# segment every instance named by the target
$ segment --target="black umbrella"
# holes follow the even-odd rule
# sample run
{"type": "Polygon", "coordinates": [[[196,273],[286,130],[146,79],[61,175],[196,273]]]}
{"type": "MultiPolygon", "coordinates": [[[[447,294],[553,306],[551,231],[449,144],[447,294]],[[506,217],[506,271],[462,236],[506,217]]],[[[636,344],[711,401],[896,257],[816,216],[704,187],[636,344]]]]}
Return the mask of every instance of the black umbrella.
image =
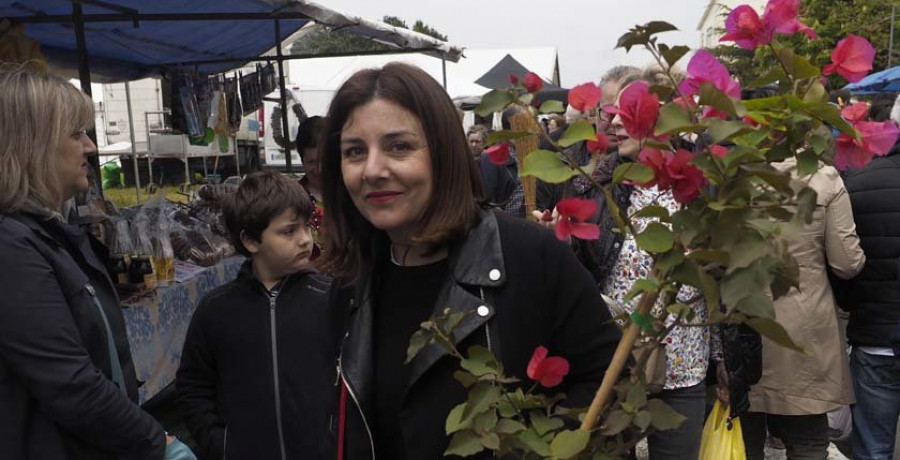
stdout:
{"type": "MultiPolygon", "coordinates": [[[[490,89],[504,89],[510,87],[509,76],[514,75],[521,79],[530,71],[508,53],[504,58],[500,60],[497,64],[478,79],[475,83],[490,89]]],[[[567,98],[568,90],[544,81],[544,84],[541,90],[537,95],[538,101],[555,100],[566,102],[567,98]]]]}

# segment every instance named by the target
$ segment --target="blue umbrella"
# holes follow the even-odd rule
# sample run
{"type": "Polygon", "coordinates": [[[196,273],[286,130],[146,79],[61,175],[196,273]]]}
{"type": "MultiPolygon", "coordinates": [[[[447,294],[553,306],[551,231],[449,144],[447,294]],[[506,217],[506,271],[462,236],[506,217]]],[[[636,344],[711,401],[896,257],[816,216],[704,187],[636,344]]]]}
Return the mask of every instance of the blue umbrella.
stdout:
{"type": "Polygon", "coordinates": [[[847,84],[844,88],[855,94],[869,94],[881,92],[900,92],[900,66],[898,66],[869,75],[856,83],[847,84]]]}

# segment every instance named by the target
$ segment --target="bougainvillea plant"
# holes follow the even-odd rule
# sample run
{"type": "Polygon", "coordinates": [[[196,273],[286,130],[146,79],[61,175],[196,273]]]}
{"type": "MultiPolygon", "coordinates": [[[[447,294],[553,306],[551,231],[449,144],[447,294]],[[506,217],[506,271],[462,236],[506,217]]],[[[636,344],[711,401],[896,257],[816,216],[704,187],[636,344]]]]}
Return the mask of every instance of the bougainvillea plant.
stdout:
{"type": "MultiPolygon", "coordinates": [[[[566,378],[569,363],[540,346],[526,369],[514,371],[527,382],[511,376],[487,349],[477,346],[463,352],[455,348],[451,336],[461,317],[451,314],[431,318],[411,339],[409,359],[428,344],[438,343],[461,362],[456,377],[469,391],[468,399],[448,415],[446,427],[451,439],[446,455],[468,456],[491,450],[496,457],[613,459],[625,457],[629,449],[652,431],[676,428],[684,419],[658,399],[649,398],[641,360],[629,363],[627,358],[637,339],[659,343],[674,325],[695,326],[693,301],[711,305],[708,325],[742,322],[777,344],[803,351],[776,321],[773,301],[799,285],[799,267],[788,251],[786,239],[811,221],[817,194],[806,183],[824,165],[861,168],[875,156],[886,155],[898,138],[898,127],[891,122],[867,122],[865,105],[850,106],[843,113],[829,101],[820,75],[836,73],[853,82],[870,72],[874,51],[866,39],[852,35],[839,43],[824,71],[779,42],[778,35],[803,33],[812,41],[817,34],[798,19],[799,0],[770,0],[762,16],[746,4],[733,9],[726,21],[726,35],[721,39],[750,50],[764,45],[774,51],[780,64],[745,87],[777,86],[776,96],[741,101],[741,85],[710,52],[697,51],[687,65],[687,78],[677,82],[671,70],[690,50],[686,47],[660,44],[658,34],[676,29],[663,21],[634,27],[620,38],[618,47],[646,49],[668,76],[670,85],[631,84],[618,96],[618,107],[598,107],[603,93],[593,82],[577,86],[569,92],[569,104],[583,112],[601,110],[616,114],[630,137],[642,143],[637,157],[617,165],[610,184],[597,183],[590,173],[607,150],[606,136],[584,120],[569,124],[560,139],[553,140],[534,123],[535,132],[493,132],[488,142],[497,162],[508,161],[508,141],[535,135],[542,136],[552,148],[528,153],[519,174],[558,184],[581,175],[601,191],[620,232],[633,235],[638,246],[654,258],[651,276],[635,282],[628,298],[638,299],[635,313],[620,319],[626,323],[618,351],[590,407],[585,411],[560,407],[563,395],[549,396],[548,391],[566,378]],[[660,206],[649,206],[630,217],[613,199],[611,185],[628,181],[636,186],[670,190],[681,207],[674,213],[660,206]],[[581,165],[566,153],[566,147],[585,141],[593,160],[581,165]],[[681,304],[675,294],[688,285],[703,295],[681,304]],[[658,220],[636,235],[632,217],[651,217],[658,220]],[[793,174],[781,164],[785,162],[796,162],[793,174]],[[686,138],[695,148],[684,149],[686,138]]],[[[555,100],[533,105],[542,83],[537,76],[510,77],[511,88],[485,93],[477,113],[484,116],[517,104],[533,115],[563,112],[563,104],[555,100]]],[[[559,203],[555,215],[545,212],[541,220],[557,220],[556,233],[560,239],[597,239],[601,229],[586,220],[595,213],[598,203],[568,198],[559,203]]]]}

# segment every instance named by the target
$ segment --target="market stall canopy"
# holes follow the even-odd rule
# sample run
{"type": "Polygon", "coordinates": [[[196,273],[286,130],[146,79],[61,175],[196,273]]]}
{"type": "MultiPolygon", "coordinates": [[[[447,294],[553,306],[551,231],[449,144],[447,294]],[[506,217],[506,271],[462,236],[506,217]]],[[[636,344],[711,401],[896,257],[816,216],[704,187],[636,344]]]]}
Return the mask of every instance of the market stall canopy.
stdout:
{"type": "MultiPolygon", "coordinates": [[[[509,76],[514,75],[521,79],[530,71],[508,53],[504,58],[499,61],[496,65],[475,81],[476,84],[492,89],[504,89],[510,87],[509,76]]],[[[567,98],[568,90],[544,81],[543,87],[537,96],[539,101],[550,100],[557,100],[565,102],[567,98]]]]}
{"type": "Polygon", "coordinates": [[[80,6],[85,27],[85,43],[94,80],[103,82],[131,80],[155,74],[168,68],[185,66],[206,73],[218,73],[239,67],[271,50],[277,44],[273,20],[278,19],[280,31],[277,40],[283,41],[309,23],[314,22],[329,27],[343,29],[357,35],[400,48],[418,50],[453,61],[458,60],[462,50],[427,35],[334,11],[312,2],[292,0],[70,0],[0,0],[0,18],[25,25],[25,36],[37,41],[51,66],[72,76],[77,74],[77,42],[74,23],[73,7],[80,6]]]}
{"type": "Polygon", "coordinates": [[[898,66],[869,75],[857,82],[846,85],[844,88],[855,94],[868,94],[880,92],[900,92],[900,66],[898,66]]]}

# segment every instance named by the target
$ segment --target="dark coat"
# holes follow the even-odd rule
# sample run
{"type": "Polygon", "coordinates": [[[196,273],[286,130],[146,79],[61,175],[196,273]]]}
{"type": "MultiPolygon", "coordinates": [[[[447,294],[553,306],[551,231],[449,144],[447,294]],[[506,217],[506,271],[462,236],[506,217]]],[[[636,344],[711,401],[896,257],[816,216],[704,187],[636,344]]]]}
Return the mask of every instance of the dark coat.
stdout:
{"type": "MultiPolygon", "coordinates": [[[[462,242],[451,246],[449,264],[450,275],[435,304],[436,313],[445,309],[469,312],[455,330],[458,349],[465,351],[472,345],[487,346],[498,356],[508,373],[527,382],[525,370],[535,348],[544,345],[551,354],[569,359],[571,371],[561,386],[551,390],[567,393],[569,406],[587,407],[600,383],[620,337],[619,329],[610,321],[610,315],[590,274],[581,267],[569,248],[554,238],[553,233],[534,224],[500,213],[484,212],[480,222],[462,242]]],[[[450,357],[437,345],[424,348],[411,363],[410,379],[404,400],[401,421],[409,459],[440,459],[449,441],[444,430],[446,417],[454,406],[466,400],[466,390],[451,375],[460,368],[458,361],[450,357]]],[[[348,389],[344,458],[352,460],[371,458],[375,453],[369,430],[373,408],[373,369],[372,344],[373,306],[371,300],[371,274],[364,274],[350,303],[349,331],[342,345],[340,363],[341,376],[348,389]]]]}
{"type": "Polygon", "coordinates": [[[123,318],[114,287],[104,267],[92,249],[89,237],[85,231],[55,219],[49,220],[26,214],[0,215],[0,312],[0,454],[3,458],[45,460],[68,459],[162,459],[166,447],[163,428],[138,406],[137,383],[123,318]],[[105,320],[112,332],[116,354],[124,375],[125,394],[111,381],[112,371],[105,320]],[[98,311],[98,300],[107,319],[98,311]]]}
{"type": "Polygon", "coordinates": [[[336,376],[336,349],[341,327],[329,328],[328,294],[330,279],[320,275],[302,273],[291,275],[269,293],[253,274],[248,260],[236,279],[207,294],[193,315],[186,338],[176,381],[179,409],[197,443],[199,455],[206,459],[323,459],[324,440],[336,376]]]}
{"type": "Polygon", "coordinates": [[[890,347],[900,345],[898,334],[900,327],[900,294],[898,270],[898,259],[900,255],[900,147],[896,146],[888,156],[876,158],[864,168],[849,172],[843,180],[850,197],[856,229],[866,260],[864,267],[856,277],[846,281],[832,279],[839,307],[851,312],[847,333],[849,342],[854,345],[890,347]]]}
{"type": "Polygon", "coordinates": [[[491,162],[487,154],[482,154],[479,162],[479,166],[484,187],[485,199],[492,204],[505,204],[510,198],[519,183],[518,172],[518,166],[511,152],[509,160],[505,165],[498,165],[491,162]]]}

